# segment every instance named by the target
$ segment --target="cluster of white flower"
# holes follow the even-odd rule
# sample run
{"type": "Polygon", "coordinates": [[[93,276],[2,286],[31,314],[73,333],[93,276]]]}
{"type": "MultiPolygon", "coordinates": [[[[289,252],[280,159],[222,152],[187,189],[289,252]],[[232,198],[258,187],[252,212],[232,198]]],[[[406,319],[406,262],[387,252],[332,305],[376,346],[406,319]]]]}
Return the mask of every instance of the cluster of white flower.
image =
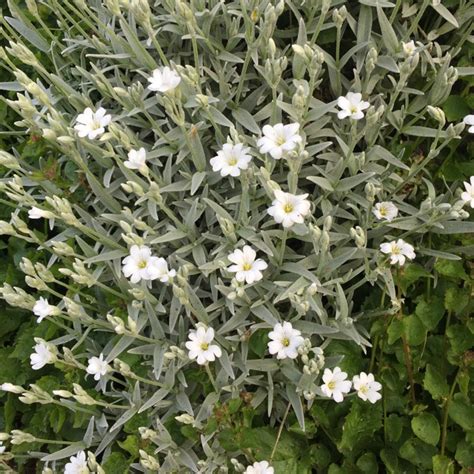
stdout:
{"type": "Polygon", "coordinates": [[[357,394],[362,400],[374,403],[381,399],[381,395],[379,392],[382,387],[380,383],[375,381],[373,374],[362,372],[358,375],[353,377],[353,381],[347,380],[347,373],[342,371],[339,367],[335,367],[334,370],[326,368],[322,377],[324,384],[320,387],[323,394],[330,398],[332,398],[338,403],[342,402],[345,394],[348,394],[353,386],[357,394]]]}

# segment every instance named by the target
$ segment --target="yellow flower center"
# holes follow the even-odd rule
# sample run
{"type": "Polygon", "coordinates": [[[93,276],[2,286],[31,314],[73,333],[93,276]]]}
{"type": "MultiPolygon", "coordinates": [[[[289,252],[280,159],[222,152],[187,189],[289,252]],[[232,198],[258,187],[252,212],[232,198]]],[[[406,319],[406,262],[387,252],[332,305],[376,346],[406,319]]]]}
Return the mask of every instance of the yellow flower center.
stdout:
{"type": "Polygon", "coordinates": [[[283,136],[279,136],[278,138],[277,136],[276,143],[278,146],[282,146],[286,142],[286,138],[283,136]]]}
{"type": "Polygon", "coordinates": [[[284,338],[282,341],[282,345],[286,347],[288,347],[290,344],[290,342],[288,338],[284,338]]]}
{"type": "Polygon", "coordinates": [[[333,381],[332,381],[327,384],[327,385],[330,390],[334,390],[336,386],[336,383],[333,381]]]}
{"type": "Polygon", "coordinates": [[[209,346],[209,344],[205,342],[202,342],[200,346],[202,350],[207,350],[209,346]]]}
{"type": "Polygon", "coordinates": [[[97,120],[93,120],[93,122],[91,124],[91,128],[92,130],[96,130],[102,127],[101,126],[101,125],[99,121],[97,120]]]}
{"type": "Polygon", "coordinates": [[[237,159],[233,156],[228,159],[228,165],[233,166],[235,166],[237,163],[237,159]]]}
{"type": "Polygon", "coordinates": [[[293,204],[289,203],[288,203],[284,205],[283,209],[285,213],[289,213],[293,212],[294,208],[293,204]]]}
{"type": "Polygon", "coordinates": [[[361,392],[364,394],[366,394],[368,392],[368,388],[367,385],[364,385],[360,387],[359,390],[361,392]]]}
{"type": "Polygon", "coordinates": [[[392,254],[393,254],[397,255],[401,253],[401,249],[397,246],[393,246],[392,249],[392,254]]]}
{"type": "Polygon", "coordinates": [[[244,271],[248,271],[251,270],[252,266],[250,263],[244,263],[243,265],[243,269],[244,271]]]}
{"type": "Polygon", "coordinates": [[[350,110],[352,114],[354,114],[358,112],[358,108],[355,106],[351,106],[350,110]]]}
{"type": "Polygon", "coordinates": [[[147,267],[147,261],[145,260],[143,260],[139,262],[137,266],[139,267],[137,268],[143,269],[147,267]]]}
{"type": "Polygon", "coordinates": [[[379,208],[379,211],[382,216],[386,216],[387,214],[387,210],[386,208],[382,206],[382,207],[379,208]]]}

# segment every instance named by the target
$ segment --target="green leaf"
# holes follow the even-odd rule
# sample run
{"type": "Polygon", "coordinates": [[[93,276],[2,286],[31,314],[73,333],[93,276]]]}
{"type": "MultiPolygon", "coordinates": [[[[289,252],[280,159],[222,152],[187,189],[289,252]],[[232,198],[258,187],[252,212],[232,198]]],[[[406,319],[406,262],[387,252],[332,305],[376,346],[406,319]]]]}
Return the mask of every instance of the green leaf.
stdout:
{"type": "Polygon", "coordinates": [[[402,322],[398,319],[393,319],[389,326],[387,330],[388,338],[388,344],[391,345],[397,341],[403,334],[404,330],[404,326],[402,322]]]}
{"type": "Polygon", "coordinates": [[[431,445],[436,446],[439,441],[440,435],[440,426],[438,420],[431,414],[426,412],[414,417],[411,421],[411,426],[414,433],[418,438],[426,443],[431,445]]]}
{"type": "Polygon", "coordinates": [[[417,315],[415,314],[408,316],[404,317],[402,321],[403,323],[404,331],[407,342],[410,346],[416,346],[421,344],[424,342],[426,335],[426,331],[425,327],[417,315]]]}
{"type": "Polygon", "coordinates": [[[441,455],[437,455],[432,458],[433,466],[433,474],[454,474],[454,470],[455,462],[451,460],[446,456],[441,455]]]}
{"type": "Polygon", "coordinates": [[[373,441],[374,433],[382,427],[382,411],[381,404],[372,405],[355,400],[352,405],[351,409],[344,422],[341,441],[338,444],[338,449],[345,455],[356,455],[360,452],[367,449],[373,441]]]}
{"type": "Polygon", "coordinates": [[[252,333],[252,334],[249,340],[249,348],[254,354],[260,358],[264,358],[263,357],[267,349],[267,345],[269,341],[268,334],[267,330],[260,329],[252,333]]]}
{"type": "Polygon", "coordinates": [[[469,289],[467,288],[450,287],[446,290],[444,299],[444,303],[446,310],[450,311],[456,314],[461,314],[468,304],[470,298],[469,289]]]}
{"type": "MultiPolygon", "coordinates": [[[[466,440],[462,440],[457,446],[455,457],[456,461],[462,466],[466,468],[470,468],[470,467],[474,466],[474,443],[471,436],[471,441],[466,440]]],[[[450,462],[453,463],[453,461],[450,462]]]]}
{"type": "Polygon", "coordinates": [[[381,7],[382,6],[377,5],[377,14],[380,27],[381,31],[383,32],[382,36],[382,40],[387,48],[391,53],[396,53],[399,46],[399,41],[395,32],[391,24],[381,7]]]}
{"type": "Polygon", "coordinates": [[[446,381],[446,378],[441,374],[437,368],[430,364],[427,364],[423,384],[424,388],[428,391],[435,400],[439,400],[444,398],[448,396],[449,392],[449,387],[446,381]]]}
{"type": "Polygon", "coordinates": [[[462,261],[456,261],[440,259],[435,263],[435,270],[442,275],[452,278],[459,278],[464,280],[468,280],[469,278],[467,274],[464,269],[462,261]]]}
{"type": "Polygon", "coordinates": [[[459,393],[454,396],[449,405],[448,413],[450,418],[462,427],[465,431],[470,431],[474,429],[474,405],[466,398],[462,396],[463,395],[459,393]]]}
{"type": "Polygon", "coordinates": [[[414,438],[408,440],[400,447],[399,452],[399,456],[420,468],[427,469],[432,469],[432,457],[436,454],[437,450],[433,446],[429,445],[418,439],[414,438]]]}
{"type": "Polygon", "coordinates": [[[450,95],[443,104],[442,108],[446,116],[446,119],[451,122],[460,121],[467,115],[470,114],[470,108],[463,97],[456,95],[450,95]]]}
{"type": "Polygon", "coordinates": [[[438,296],[434,296],[428,302],[425,297],[418,303],[415,311],[417,315],[428,330],[432,330],[436,327],[439,322],[443,317],[445,311],[442,299],[438,296]]]}
{"type": "Polygon", "coordinates": [[[357,460],[356,465],[362,473],[372,474],[376,474],[378,471],[378,466],[377,459],[374,453],[370,452],[364,454],[357,460]]]}
{"type": "Polygon", "coordinates": [[[108,473],[121,474],[125,474],[129,472],[129,465],[127,462],[127,460],[123,454],[118,452],[112,452],[107,458],[101,465],[105,472],[108,473]]]}
{"type": "Polygon", "coordinates": [[[399,440],[402,433],[403,425],[402,421],[402,417],[392,413],[387,418],[385,422],[385,427],[388,439],[392,442],[396,442],[399,440]]]}

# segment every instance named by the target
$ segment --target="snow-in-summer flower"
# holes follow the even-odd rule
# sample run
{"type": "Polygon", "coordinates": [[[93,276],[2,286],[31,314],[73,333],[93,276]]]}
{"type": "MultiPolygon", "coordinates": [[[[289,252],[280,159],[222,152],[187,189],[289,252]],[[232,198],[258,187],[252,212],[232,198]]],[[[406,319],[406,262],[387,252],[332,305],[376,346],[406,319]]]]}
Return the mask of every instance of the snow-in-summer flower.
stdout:
{"type": "Polygon", "coordinates": [[[140,149],[136,150],[133,149],[128,152],[128,160],[124,161],[124,165],[129,169],[144,170],[146,169],[146,161],[147,157],[145,148],[141,147],[140,149]]]}
{"type": "Polygon", "coordinates": [[[337,104],[340,109],[337,115],[339,119],[343,119],[348,117],[355,120],[361,120],[364,116],[363,110],[367,109],[370,105],[370,103],[362,100],[362,94],[358,93],[348,92],[346,96],[342,96],[338,98],[337,104]]]}
{"type": "Polygon", "coordinates": [[[374,403],[380,399],[381,399],[381,395],[379,392],[383,386],[380,383],[375,381],[373,374],[369,373],[361,372],[360,374],[353,377],[353,387],[359,397],[360,398],[365,401],[369,401],[370,403],[374,403]]]}
{"type": "Polygon", "coordinates": [[[283,359],[288,358],[295,359],[298,355],[298,348],[303,344],[304,340],[299,330],[293,329],[292,324],[288,322],[284,322],[283,324],[277,323],[274,327],[272,331],[270,331],[268,335],[271,340],[268,344],[269,354],[276,355],[277,359],[283,359]]]}
{"type": "Polygon", "coordinates": [[[47,299],[43,297],[40,297],[36,302],[33,307],[32,309],[35,316],[38,316],[37,321],[39,323],[45,318],[50,315],[53,314],[54,306],[53,306],[49,304],[47,299]]]}
{"type": "Polygon", "coordinates": [[[95,112],[89,107],[84,110],[85,111],[77,116],[75,128],[80,138],[87,137],[92,140],[97,138],[105,132],[105,128],[110,124],[112,117],[108,115],[105,109],[101,107],[95,112]]]}
{"type": "Polygon", "coordinates": [[[88,374],[93,375],[95,380],[97,381],[109,371],[110,371],[110,366],[104,358],[104,356],[102,353],[97,357],[92,357],[88,359],[88,365],[86,371],[88,374]]]}
{"type": "Polygon", "coordinates": [[[406,42],[402,42],[402,50],[405,56],[405,57],[409,57],[413,55],[415,52],[417,48],[414,41],[412,39],[411,41],[404,43],[406,42]]]}
{"type": "Polygon", "coordinates": [[[464,182],[465,190],[461,195],[461,199],[466,203],[469,203],[471,208],[474,208],[474,176],[470,176],[470,182],[464,182]]]}
{"type": "Polygon", "coordinates": [[[214,172],[219,172],[224,177],[229,175],[235,177],[240,175],[241,171],[247,169],[252,158],[248,153],[250,149],[239,143],[234,145],[229,143],[223,145],[222,149],[218,151],[216,156],[209,160],[214,172]]]}
{"type": "Polygon", "coordinates": [[[304,223],[304,217],[310,212],[310,202],[307,200],[308,194],[296,195],[290,193],[286,193],[280,190],[274,190],[275,199],[272,203],[272,206],[267,210],[268,214],[272,216],[277,223],[281,223],[286,229],[296,223],[304,223]]]}
{"type": "Polygon", "coordinates": [[[3,444],[2,440],[1,442],[0,440],[0,454],[3,454],[5,452],[6,448],[3,444]]]}
{"type": "Polygon", "coordinates": [[[251,247],[247,245],[242,249],[237,249],[228,256],[228,258],[233,264],[226,269],[230,272],[236,273],[235,278],[240,282],[245,281],[248,285],[263,279],[262,271],[268,267],[267,263],[261,259],[256,259],[256,251],[251,247]]]}
{"type": "Polygon", "coordinates": [[[416,256],[414,251],[414,247],[406,242],[402,239],[397,239],[399,240],[383,243],[380,246],[381,252],[390,256],[390,264],[398,264],[401,266],[405,264],[406,259],[413,260],[416,256]]]}
{"type": "Polygon", "coordinates": [[[274,468],[270,466],[268,462],[266,461],[259,461],[261,462],[256,462],[252,465],[247,467],[245,471],[244,470],[244,474],[274,474],[274,468]]]}
{"type": "Polygon", "coordinates": [[[398,213],[398,208],[391,202],[380,202],[374,205],[373,213],[378,219],[383,220],[390,222],[397,217],[398,213]]]}
{"type": "Polygon", "coordinates": [[[294,123],[283,125],[281,122],[273,126],[265,125],[262,130],[263,135],[257,142],[260,153],[269,153],[273,158],[278,160],[284,157],[289,152],[295,149],[298,144],[303,140],[298,133],[299,129],[299,123],[294,123]]]}
{"type": "Polygon", "coordinates": [[[65,465],[64,474],[89,474],[90,472],[87,463],[86,455],[84,451],[79,451],[75,456],[71,456],[68,463],[65,465]]]}
{"type": "Polygon", "coordinates": [[[185,345],[189,352],[188,354],[190,359],[195,359],[198,364],[202,365],[213,361],[217,358],[221,357],[222,353],[221,348],[217,345],[212,343],[214,339],[214,332],[213,328],[207,328],[200,326],[195,330],[191,330],[188,337],[189,339],[185,345]]]}
{"type": "Polygon", "coordinates": [[[470,133],[474,133],[474,115],[472,114],[465,116],[463,120],[464,123],[469,126],[468,131],[470,133]]]}
{"type": "Polygon", "coordinates": [[[175,71],[171,69],[167,66],[160,69],[153,69],[152,76],[148,78],[149,83],[148,89],[155,92],[159,92],[163,93],[174,89],[180,84],[181,78],[175,71]]]}
{"type": "Polygon", "coordinates": [[[338,403],[342,402],[344,398],[344,394],[348,393],[351,388],[351,381],[346,380],[347,378],[347,373],[341,371],[340,367],[335,367],[334,370],[326,368],[323,374],[322,379],[324,383],[321,387],[321,391],[328,397],[332,398],[338,403]]]}
{"type": "Polygon", "coordinates": [[[160,279],[161,282],[168,282],[170,278],[174,277],[176,273],[174,269],[169,270],[167,262],[164,258],[153,256],[150,247],[133,245],[130,250],[130,255],[123,259],[122,263],[123,267],[123,273],[125,277],[130,278],[131,283],[136,283],[142,280],[151,280],[160,279]]]}
{"type": "Polygon", "coordinates": [[[33,347],[34,351],[30,356],[30,362],[33,370],[38,370],[42,368],[46,365],[56,362],[57,358],[57,352],[56,347],[44,341],[39,339],[35,339],[38,343],[33,347]]]}

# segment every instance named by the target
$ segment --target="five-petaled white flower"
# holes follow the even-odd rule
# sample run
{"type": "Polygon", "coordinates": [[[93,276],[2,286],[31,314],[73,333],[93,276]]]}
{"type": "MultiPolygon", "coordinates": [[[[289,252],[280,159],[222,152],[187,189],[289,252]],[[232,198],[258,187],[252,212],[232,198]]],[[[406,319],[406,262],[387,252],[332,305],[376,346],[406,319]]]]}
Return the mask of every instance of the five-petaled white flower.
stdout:
{"type": "Polygon", "coordinates": [[[71,456],[68,463],[65,465],[64,474],[88,474],[91,472],[88,468],[85,451],[79,451],[75,456],[71,456]]]}
{"type": "Polygon", "coordinates": [[[413,55],[416,51],[417,48],[414,41],[412,39],[411,41],[404,43],[406,42],[402,42],[402,49],[405,56],[405,57],[409,57],[413,55]]]}
{"type": "Polygon", "coordinates": [[[276,199],[272,201],[272,205],[266,212],[274,218],[277,223],[281,223],[286,229],[296,223],[303,223],[305,216],[310,212],[310,202],[307,200],[308,194],[294,195],[290,193],[286,193],[280,190],[275,190],[274,193],[276,199]]]}
{"type": "Polygon", "coordinates": [[[146,152],[145,148],[141,147],[141,148],[137,150],[131,149],[128,154],[128,159],[124,163],[125,166],[130,169],[134,169],[142,171],[146,169],[146,152]]]}
{"type": "Polygon", "coordinates": [[[347,378],[347,373],[341,371],[340,367],[335,367],[333,371],[326,368],[322,378],[324,383],[321,387],[322,393],[328,397],[332,398],[338,403],[342,402],[345,394],[349,392],[351,388],[351,381],[346,380],[347,378]]]}
{"type": "Polygon", "coordinates": [[[257,141],[260,153],[269,153],[273,158],[278,160],[285,156],[289,152],[295,149],[298,143],[302,141],[302,137],[298,134],[299,128],[299,123],[294,123],[283,125],[281,122],[273,126],[269,125],[265,125],[262,130],[264,136],[257,141]]]}
{"type": "Polygon", "coordinates": [[[268,267],[267,263],[261,259],[256,259],[256,251],[246,244],[242,250],[237,249],[228,256],[228,258],[233,264],[226,269],[231,272],[236,273],[235,278],[240,282],[244,281],[249,285],[262,279],[263,276],[261,272],[268,267]]]}
{"type": "Polygon", "coordinates": [[[298,355],[298,349],[304,341],[299,330],[293,329],[292,324],[288,322],[284,322],[283,324],[278,323],[274,326],[273,331],[270,331],[268,335],[271,340],[268,344],[270,354],[274,355],[276,354],[277,359],[283,359],[288,358],[295,359],[298,355]]]}
{"type": "Polygon", "coordinates": [[[88,367],[86,368],[86,372],[91,375],[94,375],[94,379],[97,381],[109,371],[110,371],[110,366],[104,358],[102,353],[97,357],[92,357],[88,359],[88,367]]]}
{"type": "Polygon", "coordinates": [[[28,217],[31,219],[37,219],[44,218],[49,219],[54,217],[54,215],[52,212],[40,209],[40,208],[33,206],[28,212],[28,217]]]}
{"type": "Polygon", "coordinates": [[[467,125],[469,126],[468,131],[470,133],[474,133],[474,115],[472,114],[464,117],[463,122],[467,125]]]}
{"type": "Polygon", "coordinates": [[[53,306],[49,304],[47,299],[43,297],[41,297],[37,300],[32,309],[35,316],[38,316],[37,321],[39,323],[45,318],[50,315],[53,314],[54,306],[53,306]]]}
{"type": "Polygon", "coordinates": [[[174,277],[177,272],[173,269],[169,270],[167,262],[164,258],[153,256],[149,247],[133,245],[130,250],[130,255],[123,259],[122,263],[123,267],[123,272],[126,277],[130,277],[131,283],[136,283],[143,279],[144,280],[151,280],[160,279],[161,282],[168,282],[170,278],[174,277]]]}
{"type": "Polygon", "coordinates": [[[363,118],[365,113],[361,112],[366,109],[370,106],[369,102],[363,101],[361,93],[348,92],[345,97],[343,96],[339,97],[337,103],[338,107],[341,109],[338,113],[338,118],[343,119],[349,117],[355,120],[359,120],[363,118]]]}
{"type": "Polygon", "coordinates": [[[221,348],[217,345],[211,344],[214,339],[214,332],[213,328],[206,328],[202,326],[198,326],[197,330],[191,330],[188,337],[189,339],[185,345],[189,352],[189,359],[196,359],[197,364],[203,365],[210,361],[214,361],[217,358],[221,357],[222,353],[221,348]]]}
{"type": "Polygon", "coordinates": [[[382,385],[374,380],[374,377],[372,373],[366,374],[365,372],[361,372],[360,374],[353,377],[353,387],[357,394],[362,400],[367,401],[367,399],[370,403],[374,403],[380,399],[381,399],[381,394],[377,392],[381,391],[382,385]]]}
{"type": "Polygon", "coordinates": [[[398,208],[391,202],[379,202],[374,206],[373,212],[377,219],[384,220],[390,222],[397,217],[398,213],[398,208]]]}
{"type": "Polygon", "coordinates": [[[149,83],[148,89],[155,92],[159,92],[163,93],[174,89],[180,84],[181,78],[175,71],[171,69],[166,65],[163,69],[156,69],[152,71],[152,76],[148,78],[149,83]]]}
{"type": "Polygon", "coordinates": [[[80,138],[87,137],[92,140],[102,135],[105,131],[105,127],[108,126],[112,119],[111,115],[106,114],[106,110],[101,106],[95,113],[91,108],[87,107],[83,113],[77,116],[75,128],[80,138]]]}
{"type": "Polygon", "coordinates": [[[461,195],[461,198],[464,202],[469,203],[471,208],[474,208],[474,176],[470,176],[470,182],[464,182],[465,190],[461,195]]]}
{"type": "Polygon", "coordinates": [[[223,145],[222,149],[218,151],[216,156],[209,160],[214,172],[219,172],[224,177],[229,175],[235,177],[240,175],[241,171],[247,169],[252,158],[248,153],[250,149],[245,147],[239,143],[234,145],[227,143],[223,145]]]}
{"type": "Polygon", "coordinates": [[[256,462],[252,465],[247,467],[245,471],[244,470],[244,474],[274,474],[274,468],[270,466],[268,462],[266,461],[259,461],[261,462],[256,462]]]}
{"type": "Polygon", "coordinates": [[[416,256],[414,251],[414,247],[406,242],[402,239],[397,239],[399,240],[383,243],[379,246],[382,253],[390,255],[390,264],[396,264],[398,263],[401,267],[405,263],[406,259],[413,260],[416,256]]]}
{"type": "Polygon", "coordinates": [[[33,370],[38,370],[42,368],[46,365],[56,362],[57,358],[57,350],[55,346],[40,339],[34,338],[37,343],[33,348],[35,352],[30,355],[30,362],[33,370]]]}

